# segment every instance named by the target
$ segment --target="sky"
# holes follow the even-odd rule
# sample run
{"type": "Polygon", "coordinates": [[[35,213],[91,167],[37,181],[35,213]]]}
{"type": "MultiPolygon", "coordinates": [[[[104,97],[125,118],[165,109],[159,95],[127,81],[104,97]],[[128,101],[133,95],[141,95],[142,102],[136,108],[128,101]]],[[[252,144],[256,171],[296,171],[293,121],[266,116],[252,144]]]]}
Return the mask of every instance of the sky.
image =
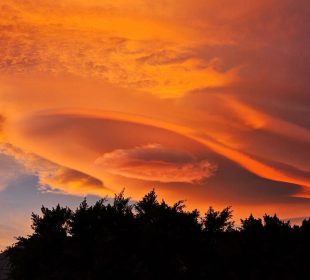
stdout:
{"type": "Polygon", "coordinates": [[[30,232],[30,213],[37,212],[42,204],[50,207],[59,203],[75,208],[85,196],[92,202],[101,197],[111,197],[122,190],[135,201],[153,188],[169,203],[184,199],[189,209],[197,208],[203,213],[211,204],[216,208],[233,206],[235,218],[276,212],[280,217],[296,219],[310,216],[310,87],[309,83],[310,63],[310,2],[306,0],[159,0],[155,1],[147,0],[7,0],[0,4],[0,117],[0,249],[14,242],[14,237],[30,232]]]}

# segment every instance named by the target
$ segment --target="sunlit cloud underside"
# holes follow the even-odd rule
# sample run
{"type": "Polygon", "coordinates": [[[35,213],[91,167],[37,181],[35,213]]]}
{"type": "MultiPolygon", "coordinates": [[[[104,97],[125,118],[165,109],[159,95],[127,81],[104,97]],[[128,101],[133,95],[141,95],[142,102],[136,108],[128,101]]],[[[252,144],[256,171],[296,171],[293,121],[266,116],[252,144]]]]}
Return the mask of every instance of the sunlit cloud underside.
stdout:
{"type": "Polygon", "coordinates": [[[134,200],[153,188],[170,202],[186,198],[188,207],[203,210],[209,205],[219,206],[234,205],[237,217],[252,212],[260,215],[267,211],[274,211],[286,217],[303,216],[309,214],[310,164],[310,106],[308,77],[310,61],[309,17],[310,5],[307,1],[297,0],[248,1],[242,0],[152,1],[144,0],[122,1],[82,1],[8,0],[0,5],[0,110],[1,172],[0,189],[3,193],[22,175],[36,176],[38,192],[58,193],[75,196],[111,196],[124,188],[134,200]],[[18,165],[7,168],[8,157],[18,165]]]}

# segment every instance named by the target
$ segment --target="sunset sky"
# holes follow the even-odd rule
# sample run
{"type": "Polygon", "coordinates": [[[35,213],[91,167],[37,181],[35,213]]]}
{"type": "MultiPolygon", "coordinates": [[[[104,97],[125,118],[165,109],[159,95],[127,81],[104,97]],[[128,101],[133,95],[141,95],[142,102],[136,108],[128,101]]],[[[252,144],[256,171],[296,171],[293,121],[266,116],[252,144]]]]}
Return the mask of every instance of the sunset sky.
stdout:
{"type": "Polygon", "coordinates": [[[37,212],[42,204],[49,206],[59,203],[75,208],[85,195],[92,202],[103,196],[111,197],[125,187],[125,194],[136,200],[153,188],[169,202],[185,199],[189,209],[198,208],[202,213],[211,205],[218,209],[232,204],[236,220],[250,214],[278,213],[281,218],[310,217],[310,2],[305,0],[62,0],[4,0],[0,5],[0,249],[14,241],[13,237],[30,232],[30,212],[37,212]]]}

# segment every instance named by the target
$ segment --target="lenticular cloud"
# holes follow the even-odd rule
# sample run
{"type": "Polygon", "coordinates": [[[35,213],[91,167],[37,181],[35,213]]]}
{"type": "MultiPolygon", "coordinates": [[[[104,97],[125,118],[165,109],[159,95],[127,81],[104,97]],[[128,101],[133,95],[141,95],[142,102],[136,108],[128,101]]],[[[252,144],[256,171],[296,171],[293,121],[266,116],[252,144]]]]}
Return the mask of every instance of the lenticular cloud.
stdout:
{"type": "Polygon", "coordinates": [[[95,165],[113,174],[136,179],[164,182],[188,182],[200,181],[213,175],[217,167],[206,160],[199,160],[193,155],[185,151],[182,151],[170,149],[157,144],[142,146],[131,149],[118,149],[104,154],[95,161],[95,165]]]}

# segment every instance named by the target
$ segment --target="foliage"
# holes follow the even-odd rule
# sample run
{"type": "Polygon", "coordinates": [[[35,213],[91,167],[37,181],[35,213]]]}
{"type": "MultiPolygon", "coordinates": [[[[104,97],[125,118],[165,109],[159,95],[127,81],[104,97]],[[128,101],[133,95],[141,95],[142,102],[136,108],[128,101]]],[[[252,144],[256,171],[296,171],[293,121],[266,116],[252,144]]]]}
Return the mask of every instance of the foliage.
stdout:
{"type": "Polygon", "coordinates": [[[242,279],[304,279],[309,259],[308,254],[310,247],[310,220],[304,220],[301,226],[291,227],[290,223],[282,221],[276,216],[265,215],[263,219],[256,219],[252,214],[241,222],[240,228],[234,228],[231,206],[219,211],[210,207],[202,218],[197,210],[187,211],[183,200],[170,206],[164,200],[159,201],[154,189],[134,204],[124,195],[124,191],[114,197],[113,203],[108,203],[105,198],[89,206],[85,198],[75,211],[60,206],[50,209],[41,207],[41,215],[32,214],[32,226],[33,232],[30,236],[18,238],[16,243],[5,251],[10,263],[10,280],[62,280],[81,279],[85,280],[110,279],[242,279]]]}
{"type": "Polygon", "coordinates": [[[232,231],[234,226],[234,222],[230,219],[232,219],[232,211],[230,206],[226,208],[221,211],[216,211],[211,207],[210,207],[204,217],[203,222],[204,230],[205,232],[213,234],[223,232],[228,232],[232,231]]]}

